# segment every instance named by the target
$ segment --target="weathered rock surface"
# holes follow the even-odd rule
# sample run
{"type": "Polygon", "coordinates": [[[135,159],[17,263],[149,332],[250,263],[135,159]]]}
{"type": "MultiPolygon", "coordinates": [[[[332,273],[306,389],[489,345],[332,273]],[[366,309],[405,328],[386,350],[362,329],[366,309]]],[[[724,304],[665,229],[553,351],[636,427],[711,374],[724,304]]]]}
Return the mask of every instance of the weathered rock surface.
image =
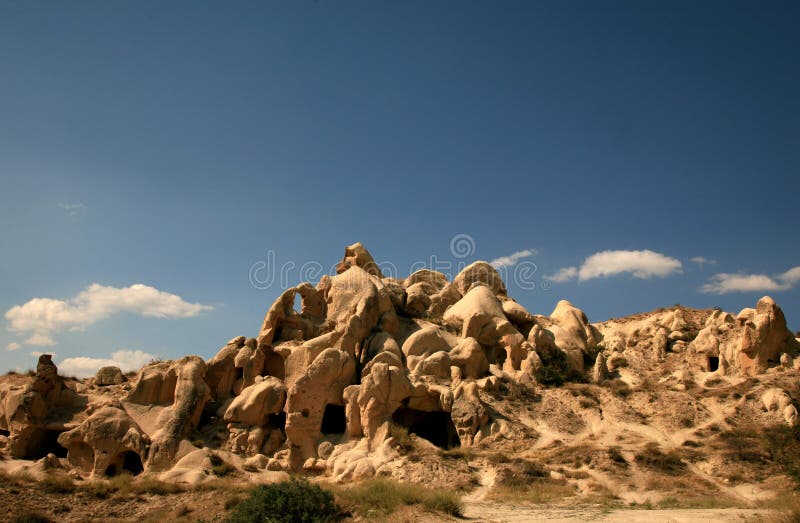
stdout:
{"type": "MultiPolygon", "coordinates": [[[[423,268],[404,279],[386,278],[362,244],[348,246],[334,276],[324,276],[316,286],[305,282],[284,291],[268,309],[256,338],[233,337],[207,362],[197,356],[145,365],[129,383],[117,367],[105,367],[86,383],[60,377],[50,356],[41,356],[35,376],[9,375],[0,379],[0,451],[14,458],[37,459],[85,476],[111,475],[122,471],[156,473],[173,480],[203,481],[223,453],[238,468],[253,474],[279,470],[329,475],[340,482],[380,475],[437,474],[436,466],[424,473],[402,453],[409,441],[433,452],[455,446],[515,449],[520,440],[531,448],[556,449],[565,439],[599,435],[613,421],[623,430],[642,418],[664,425],[660,434],[686,433],[695,421],[717,407],[713,401],[690,394],[725,387],[752,387],[753,395],[737,389],[737,406],[713,423],[722,425],[739,416],[793,425],[797,420],[799,344],[789,330],[782,311],[768,296],[738,314],[678,307],[592,324],[582,310],[562,299],[549,316],[533,314],[509,297],[498,271],[483,261],[465,267],[451,282],[446,274],[423,268]],[[676,395],[681,408],[666,414],[653,405],[646,387],[661,387],[658,399],[676,395]],[[557,386],[565,381],[581,382],[565,392],[557,386]],[[672,420],[687,417],[676,427],[672,420]]],[[[655,431],[649,428],[618,436],[627,444],[655,431]]],[[[608,436],[603,444],[619,441],[608,436]]]]}

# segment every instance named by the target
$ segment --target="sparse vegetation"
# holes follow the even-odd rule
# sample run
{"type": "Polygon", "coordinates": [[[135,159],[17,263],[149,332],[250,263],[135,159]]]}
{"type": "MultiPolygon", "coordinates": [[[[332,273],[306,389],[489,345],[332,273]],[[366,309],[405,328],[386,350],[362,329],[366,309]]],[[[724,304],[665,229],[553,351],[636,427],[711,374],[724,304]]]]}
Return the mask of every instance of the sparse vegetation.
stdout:
{"type": "Polygon", "coordinates": [[[341,521],[346,516],[335,502],[332,493],[302,478],[293,478],[283,482],[259,486],[251,491],[249,497],[235,505],[226,522],[231,523],[251,523],[255,522],[276,523],[294,523],[299,522],[322,523],[341,521]]]}
{"type": "Polygon", "coordinates": [[[605,386],[609,389],[611,393],[618,397],[623,398],[627,398],[632,392],[630,388],[627,383],[622,380],[617,378],[605,382],[605,386]]]}
{"type": "Polygon", "coordinates": [[[397,449],[404,453],[412,452],[416,447],[415,443],[413,439],[406,428],[393,423],[390,426],[390,435],[394,440],[394,444],[397,449]]]}
{"type": "Polygon", "coordinates": [[[218,455],[212,453],[209,459],[212,465],[211,470],[214,475],[218,477],[223,477],[234,474],[236,472],[236,468],[232,465],[224,460],[218,455]]]}
{"type": "Polygon", "coordinates": [[[462,515],[463,509],[463,503],[458,495],[448,490],[440,489],[432,489],[425,486],[378,478],[364,481],[352,486],[337,488],[337,496],[345,507],[360,515],[368,517],[385,516],[394,512],[403,506],[418,505],[429,511],[436,512],[458,517],[462,515]]]}
{"type": "Polygon", "coordinates": [[[50,493],[58,493],[60,494],[73,492],[76,488],[76,487],[72,479],[62,473],[50,473],[41,480],[41,484],[46,491],[50,493]]]}
{"type": "Polygon", "coordinates": [[[636,463],[651,470],[670,475],[676,475],[681,473],[685,470],[686,466],[676,451],[671,451],[667,453],[662,452],[658,445],[654,443],[648,443],[635,457],[636,463]]]}
{"type": "Polygon", "coordinates": [[[784,473],[791,478],[795,483],[795,488],[800,489],[800,427],[795,426],[791,427],[783,424],[779,424],[766,427],[763,432],[766,449],[771,460],[781,467],[784,473]]]}

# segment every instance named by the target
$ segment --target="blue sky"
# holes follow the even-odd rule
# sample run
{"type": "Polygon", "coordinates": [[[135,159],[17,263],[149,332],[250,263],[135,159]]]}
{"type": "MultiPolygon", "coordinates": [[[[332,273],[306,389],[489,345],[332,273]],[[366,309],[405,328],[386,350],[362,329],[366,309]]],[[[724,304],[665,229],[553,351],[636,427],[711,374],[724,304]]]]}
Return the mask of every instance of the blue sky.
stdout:
{"type": "MultiPolygon", "coordinates": [[[[510,282],[510,293],[534,313],[549,313],[560,298],[570,299],[596,321],[676,303],[738,311],[768,292],[784,309],[793,330],[800,325],[800,248],[796,202],[800,185],[800,32],[800,4],[789,2],[323,2],[0,2],[0,330],[1,368],[26,368],[35,364],[34,352],[55,352],[57,361],[84,356],[135,365],[153,355],[167,358],[193,352],[208,357],[235,334],[255,335],[266,308],[281,291],[279,283],[262,290],[250,283],[250,268],[274,253],[276,264],[318,262],[330,268],[350,243],[362,241],[379,261],[392,262],[403,274],[417,261],[465,262],[536,250],[507,268],[537,268],[522,287],[510,282]],[[468,234],[470,254],[460,259],[450,251],[452,237],[468,234]],[[697,256],[715,263],[691,262],[697,256]]],[[[75,372],[92,363],[72,360],[75,372]]]]}

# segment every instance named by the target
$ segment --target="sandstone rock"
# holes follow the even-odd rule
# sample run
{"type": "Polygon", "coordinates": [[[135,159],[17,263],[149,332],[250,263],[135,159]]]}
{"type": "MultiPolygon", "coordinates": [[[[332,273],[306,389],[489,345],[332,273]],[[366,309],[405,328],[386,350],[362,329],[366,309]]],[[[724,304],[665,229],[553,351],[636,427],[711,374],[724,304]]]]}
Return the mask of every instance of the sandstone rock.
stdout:
{"type": "Polygon", "coordinates": [[[454,278],[453,283],[460,293],[466,295],[473,283],[479,282],[485,284],[492,292],[495,295],[505,296],[507,293],[505,286],[500,275],[495,268],[488,263],[483,261],[478,261],[466,267],[454,278]]]}
{"type": "Polygon", "coordinates": [[[336,270],[337,274],[341,274],[352,267],[356,266],[379,278],[383,278],[381,271],[371,255],[361,243],[358,242],[345,248],[345,252],[344,257],[341,262],[337,265],[336,270]]]}
{"type": "Polygon", "coordinates": [[[79,427],[61,434],[58,439],[59,444],[68,449],[67,459],[72,466],[88,474],[95,475],[115,475],[124,471],[135,474],[143,471],[143,463],[147,455],[148,438],[126,412],[120,409],[108,407],[99,410],[87,418],[79,427]]]}
{"type": "Polygon", "coordinates": [[[603,353],[598,353],[592,372],[592,381],[595,383],[600,383],[606,379],[607,379],[609,372],[605,360],[603,353]]]}
{"type": "Polygon", "coordinates": [[[282,411],[286,400],[286,393],[283,383],[276,378],[268,377],[261,381],[244,389],[241,394],[234,399],[224,414],[224,421],[240,423],[252,426],[261,426],[266,425],[270,414],[276,414],[282,411]]]}
{"type": "Polygon", "coordinates": [[[297,379],[288,391],[286,405],[286,435],[290,446],[289,461],[293,469],[299,470],[307,458],[315,458],[317,446],[321,437],[320,428],[325,407],[328,403],[341,404],[344,388],[355,380],[355,362],[348,353],[334,349],[327,349],[320,354],[308,368],[304,375],[297,379]]]}
{"type": "Polygon", "coordinates": [[[99,369],[96,375],[95,382],[96,385],[101,386],[117,385],[122,383],[126,380],[119,367],[113,366],[107,366],[99,369]]]}

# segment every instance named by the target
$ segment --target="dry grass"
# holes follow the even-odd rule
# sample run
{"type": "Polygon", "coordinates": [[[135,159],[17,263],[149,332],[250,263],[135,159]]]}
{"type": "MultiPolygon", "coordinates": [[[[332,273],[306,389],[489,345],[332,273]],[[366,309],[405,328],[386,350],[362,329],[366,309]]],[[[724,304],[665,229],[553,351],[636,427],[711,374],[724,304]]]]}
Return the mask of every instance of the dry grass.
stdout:
{"type": "Polygon", "coordinates": [[[428,511],[460,517],[463,511],[463,504],[459,496],[450,491],[442,489],[432,489],[422,485],[403,483],[386,479],[370,479],[349,487],[334,487],[334,491],[340,504],[349,510],[363,517],[372,518],[390,515],[404,506],[418,505],[428,511]]]}
{"type": "Polygon", "coordinates": [[[535,504],[544,504],[551,503],[566,498],[571,497],[575,495],[575,489],[570,485],[564,481],[558,481],[547,479],[532,482],[526,485],[506,486],[495,487],[491,492],[489,496],[491,499],[499,502],[525,502],[535,504]]]}

